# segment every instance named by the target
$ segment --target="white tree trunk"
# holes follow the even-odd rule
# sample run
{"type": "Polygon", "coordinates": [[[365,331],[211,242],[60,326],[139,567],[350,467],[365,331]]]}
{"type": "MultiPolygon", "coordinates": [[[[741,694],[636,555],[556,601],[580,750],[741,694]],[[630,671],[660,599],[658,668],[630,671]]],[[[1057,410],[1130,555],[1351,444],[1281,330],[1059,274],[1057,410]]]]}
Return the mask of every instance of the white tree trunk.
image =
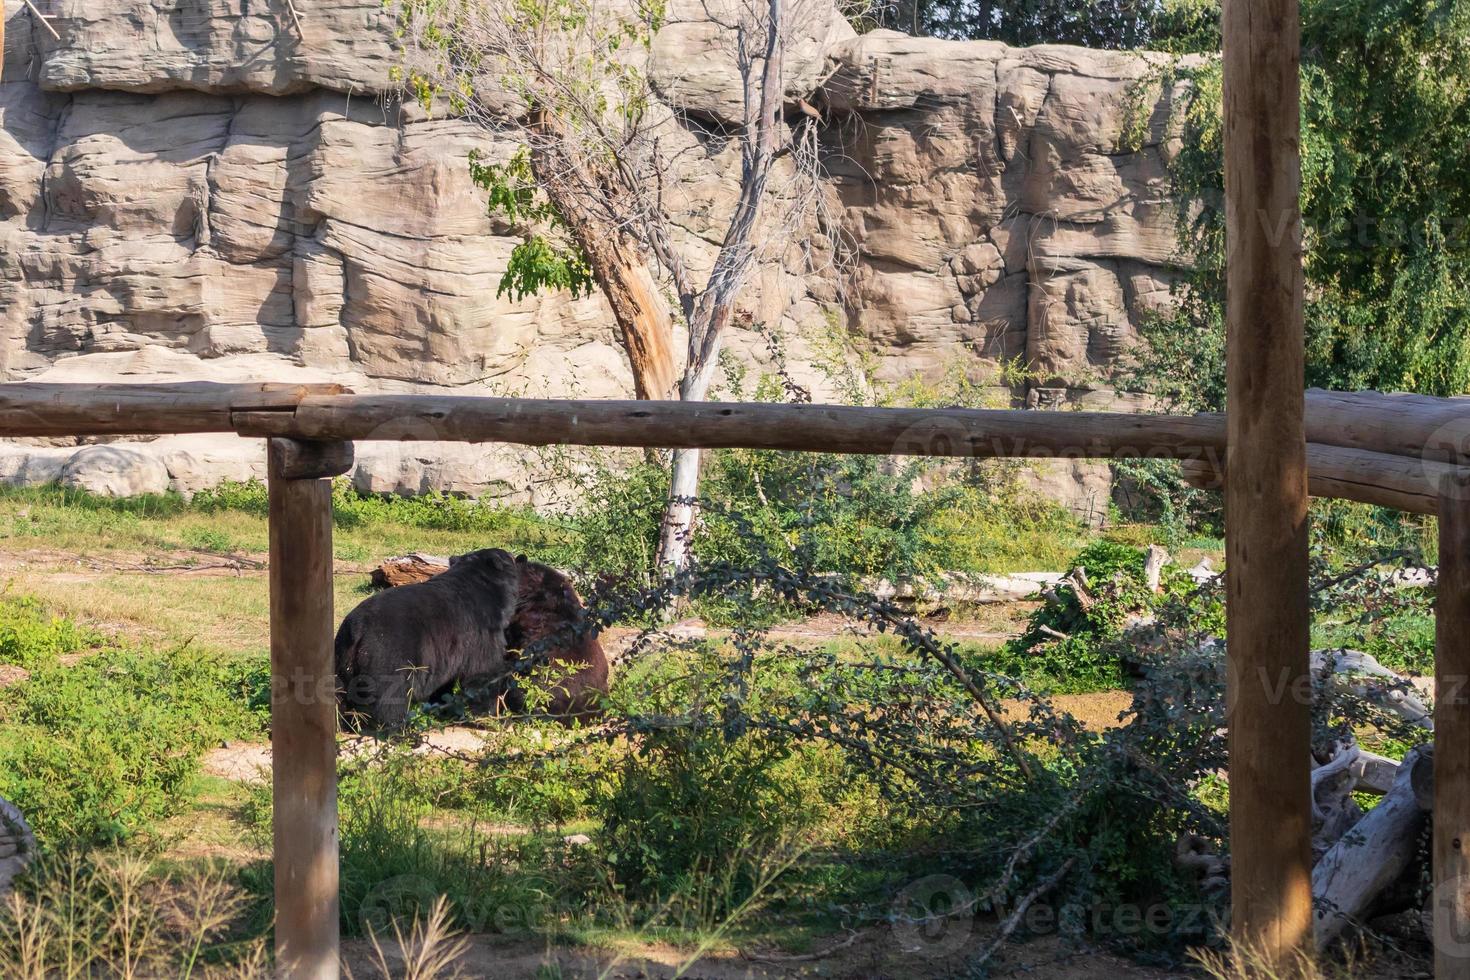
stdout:
{"type": "Polygon", "coordinates": [[[669,502],[664,518],[659,551],[659,570],[667,577],[688,567],[691,555],[691,547],[697,511],[694,501],[698,494],[701,453],[700,449],[681,449],[674,452],[669,502]]]}
{"type": "MultiPolygon", "coordinates": [[[[725,332],[756,259],[757,246],[752,240],[762,212],[762,204],[775,156],[786,131],[782,119],[785,19],[782,0],[765,0],[767,11],[756,18],[761,29],[742,28],[738,31],[745,96],[745,122],[743,134],[740,194],[703,294],[685,305],[689,323],[689,353],[679,393],[683,402],[703,401],[707,395],[716,370],[725,332]]],[[[694,501],[699,489],[700,450],[683,449],[675,451],[669,501],[664,520],[659,551],[659,569],[666,577],[688,567],[697,511],[694,501]]]]}

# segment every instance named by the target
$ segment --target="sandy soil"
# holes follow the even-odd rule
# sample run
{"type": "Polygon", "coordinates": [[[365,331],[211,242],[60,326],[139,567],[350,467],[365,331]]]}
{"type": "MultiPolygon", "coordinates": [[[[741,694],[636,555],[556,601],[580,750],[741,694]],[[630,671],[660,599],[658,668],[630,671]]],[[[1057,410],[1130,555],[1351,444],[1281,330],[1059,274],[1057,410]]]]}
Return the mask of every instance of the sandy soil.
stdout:
{"type": "MultiPolygon", "coordinates": [[[[787,978],[826,978],[830,980],[915,980],[950,976],[988,943],[990,926],[977,927],[957,944],[945,946],[943,954],[909,949],[889,929],[878,927],[850,936],[833,938],[824,949],[806,956],[765,955],[753,950],[716,953],[691,960],[691,953],[656,944],[620,951],[562,947],[554,949],[487,936],[472,936],[461,964],[466,977],[492,977],[498,980],[543,980],[548,977],[576,980],[780,980],[787,978]]],[[[1055,938],[1046,938],[1010,947],[993,959],[991,977],[1026,977],[1032,980],[1162,980],[1191,974],[1154,970],[1096,949],[1071,949],[1055,938]]],[[[352,941],[343,946],[347,968],[357,980],[384,976],[369,941],[352,941]]],[[[401,954],[390,946],[384,953],[396,976],[401,954]]]]}

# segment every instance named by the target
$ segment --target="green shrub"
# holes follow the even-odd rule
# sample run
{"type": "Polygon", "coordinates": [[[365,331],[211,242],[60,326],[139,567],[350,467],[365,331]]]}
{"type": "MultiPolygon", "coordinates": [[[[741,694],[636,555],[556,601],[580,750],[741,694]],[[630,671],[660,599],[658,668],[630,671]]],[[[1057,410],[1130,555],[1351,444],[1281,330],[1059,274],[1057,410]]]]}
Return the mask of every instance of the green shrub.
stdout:
{"type": "Polygon", "coordinates": [[[566,497],[557,502],[566,514],[562,522],[564,537],[545,557],[554,564],[572,568],[585,576],[601,576],[640,583],[649,581],[653,574],[663,513],[669,490],[669,475],[665,467],[643,460],[613,457],[599,451],[572,456],[563,451],[547,451],[545,458],[548,468],[566,487],[566,497]]]}
{"type": "Polygon", "coordinates": [[[738,723],[734,699],[743,697],[745,709],[755,713],[794,694],[799,687],[793,665],[763,658],[748,688],[730,676],[727,664],[713,647],[687,651],[664,651],[632,666],[611,695],[613,715],[632,727],[630,750],[614,758],[592,785],[589,814],[600,823],[594,837],[622,893],[634,901],[655,904],[697,897],[704,926],[731,912],[767,882],[771,863],[796,849],[850,785],[847,771],[832,764],[839,757],[824,745],[802,744],[790,733],[738,723]],[[717,890],[703,887],[717,880],[717,890]]]}
{"type": "Polygon", "coordinates": [[[203,513],[236,512],[262,517],[267,516],[269,511],[267,489],[262,481],[253,479],[243,482],[227,482],[196,492],[189,503],[191,508],[203,513]]]}
{"type": "MultiPolygon", "coordinates": [[[[709,452],[701,485],[701,519],[692,546],[697,563],[706,567],[750,568],[768,559],[805,572],[905,581],[932,578],[946,571],[1004,571],[1053,565],[1085,538],[1078,520],[1052,502],[1018,499],[1010,485],[994,482],[986,472],[945,471],[927,462],[910,461],[896,466],[879,457],[730,450],[709,452]]],[[[546,559],[584,574],[637,583],[651,582],[669,479],[663,465],[638,460],[620,469],[601,456],[577,470],[563,459],[558,476],[578,488],[566,503],[565,538],[547,550],[546,559]]],[[[765,597],[747,595],[723,605],[706,598],[699,612],[716,623],[752,622],[790,613],[765,597]]]]}
{"type": "Polygon", "coordinates": [[[76,653],[98,644],[101,638],[67,619],[48,615],[39,603],[29,597],[0,597],[0,663],[30,669],[53,662],[62,655],[76,653]]]}
{"type": "Polygon", "coordinates": [[[135,835],[188,802],[183,791],[203,752],[222,738],[258,733],[259,724],[237,697],[247,674],[241,667],[183,650],[152,652],[95,645],[98,639],[64,620],[50,619],[36,603],[6,599],[0,606],[0,635],[31,671],[26,679],[0,691],[0,794],[14,801],[30,819],[44,848],[61,849],[113,843],[135,835]],[[84,643],[95,644],[74,662],[62,655],[82,653],[84,643]]]}
{"type": "MultiPolygon", "coordinates": [[[[390,931],[392,921],[405,922],[429,910],[441,895],[448,899],[457,927],[475,932],[521,932],[554,929],[563,915],[585,910],[599,889],[596,858],[591,851],[567,843],[559,834],[524,833],[499,826],[495,814],[454,783],[468,772],[464,763],[445,763],[439,772],[426,775],[424,769],[440,768],[404,743],[383,743],[376,751],[341,763],[339,774],[341,909],[343,932],[350,937],[390,931]],[[444,797],[439,790],[457,791],[458,799],[444,797]]],[[[263,844],[269,841],[271,805],[269,786],[254,787],[248,808],[253,828],[263,844]]],[[[271,895],[270,865],[259,865],[246,874],[247,885],[264,897],[271,895]]]]}
{"type": "MultiPolygon", "coordinates": [[[[1067,567],[1084,571],[1088,595],[1086,601],[1070,583],[1054,590],[1050,599],[1030,616],[1025,633],[1007,643],[986,665],[992,669],[1037,682],[1054,691],[1081,691],[1120,686],[1123,669],[1113,642],[1131,619],[1145,615],[1162,599],[1149,591],[1144,578],[1145,552],[1132,546],[1101,540],[1088,545],[1071,560],[1067,567]]],[[[1167,568],[1161,580],[1164,595],[1191,589],[1193,582],[1178,568],[1167,568]]]]}

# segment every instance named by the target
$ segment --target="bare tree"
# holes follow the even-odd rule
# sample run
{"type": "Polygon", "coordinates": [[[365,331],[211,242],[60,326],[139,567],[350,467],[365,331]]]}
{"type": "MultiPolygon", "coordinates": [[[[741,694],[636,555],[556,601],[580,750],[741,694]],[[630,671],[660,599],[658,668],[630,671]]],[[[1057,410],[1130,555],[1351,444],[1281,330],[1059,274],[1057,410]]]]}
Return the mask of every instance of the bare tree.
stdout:
{"type": "MultiPolygon", "coordinates": [[[[729,134],[740,146],[739,190],[708,275],[696,276],[697,259],[677,218],[690,206],[671,185],[681,158],[699,145],[674,109],[659,99],[649,83],[648,49],[661,15],[651,7],[614,8],[598,0],[403,0],[406,84],[425,103],[447,100],[452,110],[497,134],[512,136],[527,147],[532,188],[509,167],[491,168],[492,198],[523,201],[532,193],[544,194],[550,209],[527,212],[552,226],[552,240],[539,239],[537,255],[551,262],[583,263],[614,312],[640,398],[705,399],[709,393],[726,333],[763,250],[774,243],[787,247],[815,201],[815,131],[809,118],[789,127],[783,113],[786,37],[792,28],[786,0],[734,0],[728,12],[714,13],[743,85],[743,117],[729,134]],[[675,320],[664,297],[667,287],[688,336],[682,374],[675,384],[675,320]],[[772,194],[774,166],[784,156],[794,161],[795,192],[772,194]]],[[[702,456],[697,449],[674,452],[669,503],[662,532],[659,563],[667,572],[687,566],[702,456]]]]}

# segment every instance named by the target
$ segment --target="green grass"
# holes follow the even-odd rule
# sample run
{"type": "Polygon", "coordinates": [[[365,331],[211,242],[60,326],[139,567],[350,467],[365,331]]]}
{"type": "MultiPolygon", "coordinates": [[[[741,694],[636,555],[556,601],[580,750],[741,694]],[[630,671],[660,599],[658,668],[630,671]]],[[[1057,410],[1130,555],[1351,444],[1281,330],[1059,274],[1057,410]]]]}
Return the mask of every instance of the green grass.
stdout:
{"type": "Polygon", "coordinates": [[[264,662],[240,658],[228,661],[176,647],[160,651],[122,645],[53,615],[35,601],[5,597],[0,598],[0,634],[7,638],[0,661],[26,669],[28,676],[0,691],[0,795],[12,800],[26,813],[43,845],[55,849],[116,843],[139,834],[183,805],[185,784],[196,774],[200,755],[223,738],[259,737],[268,673],[264,662]]]}
{"type": "MultiPolygon", "coordinates": [[[[26,488],[0,487],[0,550],[76,554],[122,553],[165,564],[209,564],[221,556],[263,557],[269,548],[265,488],[257,483],[225,485],[187,500],[177,493],[118,499],[55,487],[26,488]]],[[[539,514],[527,507],[434,494],[410,498],[359,495],[340,480],[334,488],[334,556],[344,563],[374,563],[387,556],[414,551],[445,555],[494,546],[564,565],[575,564],[605,547],[611,551],[624,546],[613,538],[638,532],[606,518],[606,513],[564,516],[539,514]]],[[[1098,532],[1086,527],[1058,508],[1033,502],[1009,503],[967,491],[931,514],[932,520],[907,546],[929,556],[921,561],[954,571],[1005,572],[1060,569],[1070,555],[1095,538],[1145,544],[1157,539],[1157,530],[1146,525],[1125,525],[1098,532]]],[[[888,518],[870,505],[869,510],[833,517],[834,533],[874,537],[873,549],[886,540],[878,533],[888,518]]],[[[863,557],[881,573],[882,553],[863,557]]],[[[855,543],[836,556],[864,555],[855,543]]],[[[644,487],[640,491],[655,501],[660,496],[644,487]]],[[[1191,542],[1207,551],[1213,541],[1191,542]]]]}
{"type": "MultiPolygon", "coordinates": [[[[246,483],[195,496],[190,502],[175,494],[122,499],[98,497],[57,487],[0,488],[0,546],[6,549],[96,553],[199,552],[198,563],[208,555],[264,555],[269,548],[264,486],[246,483]]],[[[540,554],[564,538],[567,532],[551,519],[544,519],[523,508],[480,504],[443,496],[409,499],[360,497],[340,484],[334,495],[334,555],[344,562],[367,562],[414,550],[447,555],[492,546],[540,554]]]]}
{"type": "MultiPolygon", "coordinates": [[[[12,587],[21,587],[60,614],[111,632],[162,646],[185,645],[204,653],[262,656],[269,650],[269,601],[267,576],[261,572],[237,575],[159,574],[132,572],[102,572],[83,574],[53,567],[30,570],[23,579],[11,581],[12,587]]],[[[334,604],[338,621],[367,595],[365,572],[339,572],[334,578],[334,604]]]]}

